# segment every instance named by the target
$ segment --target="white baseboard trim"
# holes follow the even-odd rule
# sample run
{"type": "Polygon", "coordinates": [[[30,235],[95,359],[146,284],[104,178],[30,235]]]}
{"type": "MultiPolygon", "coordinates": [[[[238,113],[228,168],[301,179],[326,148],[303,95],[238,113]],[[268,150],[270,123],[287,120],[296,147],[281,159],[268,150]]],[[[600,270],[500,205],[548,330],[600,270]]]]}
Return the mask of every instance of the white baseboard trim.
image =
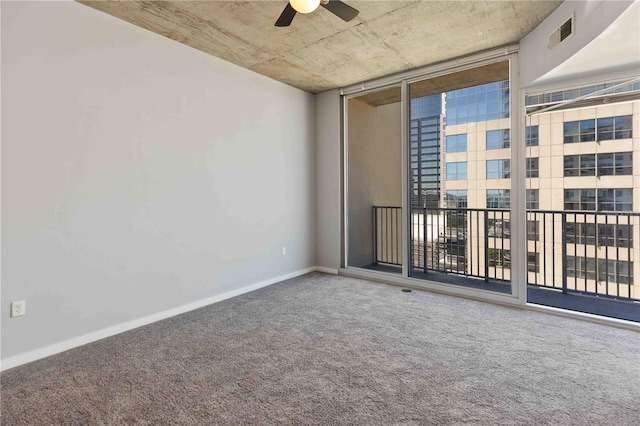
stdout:
{"type": "Polygon", "coordinates": [[[331,274],[337,275],[338,273],[338,269],[334,269],[326,267],[317,266],[314,268],[315,270],[316,271],[331,274]]]}
{"type": "Polygon", "coordinates": [[[8,358],[0,362],[0,372],[40,359],[44,358],[96,341],[109,337],[143,326],[194,310],[274,284],[279,282],[319,270],[317,266],[307,268],[259,282],[204,299],[144,317],[130,321],[47,346],[8,358]]]}

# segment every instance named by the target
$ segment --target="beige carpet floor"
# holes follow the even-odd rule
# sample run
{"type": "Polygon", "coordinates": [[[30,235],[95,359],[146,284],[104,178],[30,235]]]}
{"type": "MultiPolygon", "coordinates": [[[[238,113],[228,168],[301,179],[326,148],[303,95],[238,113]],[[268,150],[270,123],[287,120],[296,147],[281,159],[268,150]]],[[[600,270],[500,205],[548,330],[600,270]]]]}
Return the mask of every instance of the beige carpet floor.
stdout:
{"type": "Polygon", "coordinates": [[[313,273],[6,371],[1,374],[1,425],[50,424],[321,425],[361,424],[366,425],[495,425],[640,425],[640,333],[546,314],[420,291],[404,293],[399,287],[339,276],[313,273]]]}

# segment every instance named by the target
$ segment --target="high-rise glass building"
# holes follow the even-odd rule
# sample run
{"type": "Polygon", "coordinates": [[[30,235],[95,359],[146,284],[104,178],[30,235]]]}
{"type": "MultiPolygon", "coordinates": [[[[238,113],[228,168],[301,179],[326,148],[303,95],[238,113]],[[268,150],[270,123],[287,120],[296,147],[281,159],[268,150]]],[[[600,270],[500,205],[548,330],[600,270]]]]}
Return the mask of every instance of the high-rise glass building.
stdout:
{"type": "Polygon", "coordinates": [[[445,96],[446,116],[446,121],[447,125],[454,125],[500,119],[509,117],[509,81],[505,80],[447,92],[445,96]]]}
{"type": "Polygon", "coordinates": [[[435,208],[439,207],[441,192],[441,139],[443,119],[443,94],[438,94],[411,99],[410,139],[410,165],[412,197],[411,202],[411,207],[420,207],[435,208]]]}
{"type": "MultiPolygon", "coordinates": [[[[468,190],[455,187],[447,188],[446,181],[468,180],[467,161],[446,161],[447,155],[457,153],[467,153],[467,131],[460,131],[464,124],[509,118],[509,80],[495,82],[417,98],[411,100],[410,142],[411,146],[410,168],[411,172],[412,198],[411,203],[412,207],[438,208],[442,206],[449,207],[468,207],[468,190]]],[[[509,128],[494,131],[486,135],[490,139],[489,146],[508,147],[510,138],[509,128]]]]}

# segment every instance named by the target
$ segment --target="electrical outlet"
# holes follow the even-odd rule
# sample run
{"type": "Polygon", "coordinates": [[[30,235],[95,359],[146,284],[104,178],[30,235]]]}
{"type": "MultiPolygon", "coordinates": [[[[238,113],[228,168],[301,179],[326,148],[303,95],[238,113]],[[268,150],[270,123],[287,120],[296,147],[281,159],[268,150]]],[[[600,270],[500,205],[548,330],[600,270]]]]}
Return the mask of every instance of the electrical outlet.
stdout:
{"type": "Polygon", "coordinates": [[[282,256],[286,256],[287,252],[287,251],[286,247],[283,247],[282,250],[282,256]]]}
{"type": "Polygon", "coordinates": [[[15,301],[11,303],[11,318],[21,316],[26,314],[26,303],[25,299],[20,301],[15,301]]]}

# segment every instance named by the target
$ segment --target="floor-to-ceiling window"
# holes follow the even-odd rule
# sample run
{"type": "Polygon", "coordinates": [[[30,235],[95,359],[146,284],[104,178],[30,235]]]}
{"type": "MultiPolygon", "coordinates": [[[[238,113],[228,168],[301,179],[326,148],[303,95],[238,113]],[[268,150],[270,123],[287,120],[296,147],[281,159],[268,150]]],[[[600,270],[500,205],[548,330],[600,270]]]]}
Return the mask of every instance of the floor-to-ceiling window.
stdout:
{"type": "Polygon", "coordinates": [[[409,277],[511,294],[511,255],[510,232],[511,198],[511,101],[509,60],[490,64],[409,83],[409,149],[410,254],[409,277]]]}
{"type": "Polygon", "coordinates": [[[527,302],[640,322],[640,82],[636,81],[612,81],[533,93],[526,96],[526,141],[527,169],[528,269],[527,302]]]}
{"type": "Polygon", "coordinates": [[[345,177],[347,267],[393,275],[392,281],[517,304],[536,304],[640,322],[640,79],[600,83],[524,94],[521,101],[517,88],[517,55],[495,56],[468,63],[384,81],[383,90],[358,94],[358,87],[345,96],[346,122],[345,177]],[[390,81],[399,85],[389,89],[390,81]]]}

